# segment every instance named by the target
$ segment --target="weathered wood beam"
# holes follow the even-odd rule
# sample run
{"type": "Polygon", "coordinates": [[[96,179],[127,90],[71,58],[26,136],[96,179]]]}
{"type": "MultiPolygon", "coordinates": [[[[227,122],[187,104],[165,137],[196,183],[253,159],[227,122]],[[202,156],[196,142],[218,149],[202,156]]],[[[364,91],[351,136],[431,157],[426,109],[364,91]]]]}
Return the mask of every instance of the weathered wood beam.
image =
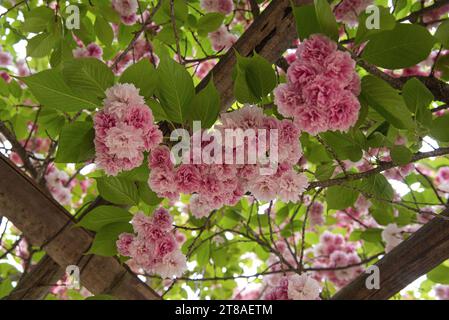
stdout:
{"type": "Polygon", "coordinates": [[[25,275],[23,277],[18,283],[11,293],[4,299],[8,300],[40,300],[45,298],[51,288],[51,284],[55,284],[63,276],[65,271],[49,256],[45,255],[32,269],[32,270],[25,275]]]}
{"type": "Polygon", "coordinates": [[[50,196],[41,189],[32,179],[27,176],[4,156],[0,154],[0,207],[3,215],[7,217],[15,226],[23,232],[33,245],[40,246],[45,244],[45,251],[58,265],[65,269],[66,265],[76,265],[80,267],[81,273],[81,284],[94,294],[107,293],[122,299],[160,299],[159,295],[139,279],[125,266],[116,259],[111,257],[104,257],[93,255],[85,255],[93,240],[93,235],[85,229],[74,227],[75,222],[72,216],[50,196]]]}
{"type": "MultiPolygon", "coordinates": [[[[429,222],[387,254],[375,264],[379,267],[380,275],[380,289],[367,289],[365,284],[367,277],[371,274],[363,273],[353,281],[335,294],[331,299],[338,300],[359,300],[364,299],[381,300],[388,299],[412,282],[421,276],[425,274],[449,258],[449,220],[436,217],[429,222]]],[[[449,209],[445,209],[441,214],[449,218],[449,209]]]]}
{"type": "MultiPolygon", "coordinates": [[[[50,284],[56,283],[64,275],[65,270],[55,262],[53,260],[48,254],[45,254],[38,263],[31,268],[26,275],[21,278],[16,286],[10,294],[4,299],[9,300],[39,300],[44,299],[49,292],[51,288],[50,284]]],[[[111,203],[98,196],[88,207],[82,214],[86,213],[101,205],[110,205],[111,203]]]]}
{"type": "MultiPolygon", "coordinates": [[[[289,48],[297,37],[295,22],[292,12],[291,3],[289,0],[274,0],[270,4],[254,21],[238,40],[235,44],[220,60],[217,64],[199,84],[196,91],[202,90],[208,82],[211,76],[213,76],[214,83],[221,97],[221,110],[224,111],[234,102],[232,72],[236,62],[235,50],[244,56],[249,56],[255,51],[272,63],[276,62],[281,56],[285,50],[289,48]]],[[[308,2],[303,0],[302,2],[308,2]]]]}

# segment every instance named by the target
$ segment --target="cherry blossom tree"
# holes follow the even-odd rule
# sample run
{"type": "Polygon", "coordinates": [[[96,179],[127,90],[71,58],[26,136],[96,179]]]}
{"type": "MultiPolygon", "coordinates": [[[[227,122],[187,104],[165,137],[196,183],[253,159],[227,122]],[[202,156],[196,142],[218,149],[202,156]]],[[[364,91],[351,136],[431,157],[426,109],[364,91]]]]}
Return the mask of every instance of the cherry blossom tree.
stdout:
{"type": "Polygon", "coordinates": [[[56,0],[3,0],[0,9],[0,298],[13,299],[157,299],[314,300],[363,298],[432,299],[449,300],[449,245],[448,223],[449,215],[449,1],[445,0],[362,0],[267,1],[259,0],[56,0]],[[392,260],[415,247],[414,270],[398,272],[392,260]],[[368,288],[367,279],[373,266],[380,271],[379,288],[368,288]],[[120,287],[110,281],[123,273],[120,287]],[[431,252],[432,260],[417,255],[422,252],[431,252]],[[73,266],[80,274],[64,272],[73,266]]]}

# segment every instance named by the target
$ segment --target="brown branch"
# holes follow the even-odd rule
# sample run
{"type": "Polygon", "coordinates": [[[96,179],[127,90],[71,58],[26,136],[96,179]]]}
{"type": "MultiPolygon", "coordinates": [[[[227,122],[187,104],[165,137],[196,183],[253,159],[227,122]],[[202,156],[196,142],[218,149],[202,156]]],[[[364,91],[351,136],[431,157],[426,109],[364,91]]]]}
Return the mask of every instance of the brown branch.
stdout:
{"type": "Polygon", "coordinates": [[[256,0],[249,0],[250,7],[251,9],[251,13],[252,13],[254,18],[259,16],[260,15],[260,11],[259,6],[256,0]]]}
{"type": "Polygon", "coordinates": [[[35,168],[30,161],[26,150],[22,145],[16,138],[14,134],[6,125],[3,121],[0,121],[0,133],[11,143],[13,150],[14,151],[18,154],[22,161],[25,169],[27,170],[29,174],[35,177],[37,176],[37,172],[35,168]]]}
{"type": "Polygon", "coordinates": [[[123,59],[134,46],[140,36],[145,30],[148,24],[150,24],[154,16],[161,6],[162,2],[163,1],[159,0],[155,7],[145,21],[140,29],[134,33],[134,37],[133,38],[129,44],[124,50],[115,60],[111,66],[111,69],[114,70],[117,66],[119,62],[123,59]]]}
{"type": "MultiPolygon", "coordinates": [[[[308,190],[319,187],[328,187],[344,183],[350,181],[359,180],[384,171],[399,166],[393,162],[382,162],[375,168],[364,172],[358,173],[348,174],[347,176],[343,177],[319,181],[314,181],[309,184],[308,190]]],[[[414,154],[410,162],[415,162],[427,158],[441,156],[449,154],[449,147],[444,147],[432,151],[426,152],[419,152],[414,154]]]]}
{"type": "Polygon", "coordinates": [[[422,15],[431,11],[439,8],[449,3],[449,0],[442,0],[438,1],[438,0],[431,5],[427,7],[421,8],[420,10],[413,12],[409,15],[405,17],[398,20],[396,21],[400,22],[407,21],[407,20],[413,23],[416,22],[418,17],[422,16],[422,15]]]}

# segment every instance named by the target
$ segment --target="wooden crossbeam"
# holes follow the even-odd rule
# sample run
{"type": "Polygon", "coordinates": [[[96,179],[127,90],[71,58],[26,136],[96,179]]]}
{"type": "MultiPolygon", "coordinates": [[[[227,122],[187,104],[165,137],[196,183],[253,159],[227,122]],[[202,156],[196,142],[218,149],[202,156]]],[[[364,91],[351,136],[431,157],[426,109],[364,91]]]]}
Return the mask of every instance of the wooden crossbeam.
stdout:
{"type": "Polygon", "coordinates": [[[31,179],[23,173],[5,157],[1,155],[0,160],[0,208],[2,212],[15,226],[23,232],[33,245],[40,246],[45,245],[45,251],[58,265],[64,268],[68,265],[78,265],[81,272],[81,284],[94,294],[107,293],[122,299],[161,299],[158,294],[139,279],[125,266],[115,258],[84,254],[89,248],[93,240],[93,235],[85,229],[76,227],[72,216],[50,196],[45,192],[31,179]]]}
{"type": "Polygon", "coordinates": [[[34,269],[25,275],[18,283],[11,293],[4,299],[9,300],[40,300],[45,298],[51,288],[51,284],[55,284],[64,274],[64,269],[59,266],[50,256],[46,255],[32,268],[34,269]]]}
{"type": "MultiPolygon", "coordinates": [[[[373,299],[379,300],[388,299],[412,282],[421,276],[425,274],[449,258],[449,220],[436,217],[429,222],[387,254],[375,264],[379,267],[380,277],[380,289],[367,289],[365,282],[370,273],[363,273],[356,279],[336,293],[332,298],[335,300],[350,300],[373,299]]],[[[449,217],[449,208],[442,212],[442,216],[449,217]]]]}

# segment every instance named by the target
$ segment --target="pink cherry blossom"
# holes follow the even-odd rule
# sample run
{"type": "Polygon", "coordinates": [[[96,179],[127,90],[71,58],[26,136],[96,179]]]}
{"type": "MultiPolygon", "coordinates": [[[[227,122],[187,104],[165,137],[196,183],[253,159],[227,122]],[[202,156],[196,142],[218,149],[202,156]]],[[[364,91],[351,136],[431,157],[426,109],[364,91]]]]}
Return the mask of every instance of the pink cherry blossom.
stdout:
{"type": "Polygon", "coordinates": [[[232,0],[201,0],[201,8],[202,8],[207,12],[217,12],[222,13],[226,15],[230,14],[233,10],[234,8],[234,4],[232,0]]]}
{"type": "Polygon", "coordinates": [[[13,58],[11,54],[7,52],[3,51],[2,52],[0,47],[0,66],[2,67],[6,67],[12,65],[13,61],[13,58]]]}
{"type": "Polygon", "coordinates": [[[297,53],[298,57],[306,62],[318,65],[323,65],[327,57],[336,51],[337,47],[336,43],[331,40],[325,36],[319,34],[315,34],[311,36],[306,40],[299,45],[297,53]]]}
{"type": "Polygon", "coordinates": [[[319,283],[315,280],[309,275],[305,273],[299,275],[297,274],[293,275],[288,278],[288,298],[295,300],[315,300],[319,299],[320,288],[319,283]]]}
{"type": "Polygon", "coordinates": [[[106,97],[104,101],[104,109],[106,112],[115,114],[117,117],[121,118],[125,114],[126,110],[129,106],[144,105],[146,104],[142,96],[139,95],[139,90],[132,84],[124,83],[126,84],[117,84],[110,88],[106,90],[106,97]]]}
{"type": "Polygon", "coordinates": [[[213,32],[209,33],[208,38],[209,36],[210,42],[211,40],[212,48],[216,51],[220,51],[225,50],[225,51],[232,47],[233,45],[237,40],[237,36],[229,32],[226,26],[222,25],[220,28],[213,32]]]}
{"type": "Polygon", "coordinates": [[[281,200],[285,202],[295,202],[299,201],[300,195],[304,192],[308,185],[308,180],[306,176],[301,173],[297,173],[291,170],[283,173],[280,179],[279,184],[279,188],[278,192],[281,200]]]}
{"type": "Polygon", "coordinates": [[[121,125],[112,128],[108,130],[108,133],[105,139],[105,144],[108,149],[110,154],[119,158],[127,158],[134,159],[139,157],[144,149],[144,142],[142,138],[142,129],[136,129],[135,127],[126,125],[121,125]]]}
{"type": "Polygon", "coordinates": [[[118,252],[121,255],[126,256],[130,256],[130,247],[134,240],[134,235],[132,234],[127,233],[123,233],[121,234],[120,234],[119,238],[116,243],[118,252]]]}
{"type": "Polygon", "coordinates": [[[151,221],[157,226],[163,230],[167,230],[171,228],[172,228],[173,219],[172,217],[166,209],[162,207],[160,207],[154,211],[151,221]]]}

